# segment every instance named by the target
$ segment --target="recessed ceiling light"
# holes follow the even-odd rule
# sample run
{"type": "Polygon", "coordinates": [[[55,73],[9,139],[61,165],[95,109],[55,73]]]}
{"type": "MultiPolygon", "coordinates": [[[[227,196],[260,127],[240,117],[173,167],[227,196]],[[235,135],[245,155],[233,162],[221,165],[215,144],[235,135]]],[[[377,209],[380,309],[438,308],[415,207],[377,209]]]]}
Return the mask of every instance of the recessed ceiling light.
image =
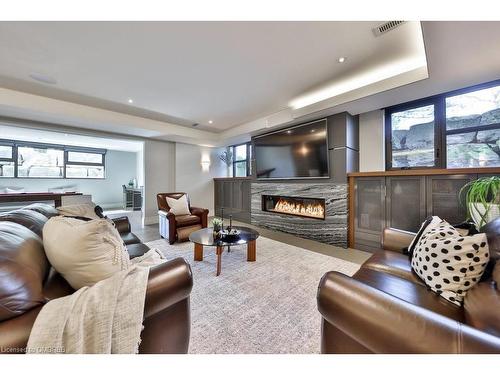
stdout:
{"type": "Polygon", "coordinates": [[[291,134],[292,132],[293,131],[289,130],[288,129],[287,134],[291,134]]]}
{"type": "Polygon", "coordinates": [[[314,133],[315,131],[315,129],[313,129],[312,128],[311,133],[314,133]]]}
{"type": "Polygon", "coordinates": [[[30,77],[31,78],[37,81],[48,84],[56,84],[57,82],[58,81],[54,78],[50,76],[38,73],[33,73],[29,75],[30,77]]]}
{"type": "Polygon", "coordinates": [[[213,120],[209,120],[208,122],[209,124],[213,124],[213,120]]]}
{"type": "Polygon", "coordinates": [[[339,57],[338,60],[339,63],[343,63],[345,61],[345,57],[339,57]]]}
{"type": "Polygon", "coordinates": [[[128,99],[128,103],[131,104],[133,103],[133,99],[128,99]]]}

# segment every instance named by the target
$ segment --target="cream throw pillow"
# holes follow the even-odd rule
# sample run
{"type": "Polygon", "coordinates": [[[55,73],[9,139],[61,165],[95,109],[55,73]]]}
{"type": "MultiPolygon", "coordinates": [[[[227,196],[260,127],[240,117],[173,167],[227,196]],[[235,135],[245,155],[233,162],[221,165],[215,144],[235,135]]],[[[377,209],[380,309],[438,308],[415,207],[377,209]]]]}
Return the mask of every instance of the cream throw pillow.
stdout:
{"type": "Polygon", "coordinates": [[[43,229],[43,241],[46,254],[51,264],[68,282],[75,290],[85,286],[90,286],[117,273],[130,267],[129,255],[118,232],[110,222],[104,219],[85,221],[56,215],[47,221],[43,229]]]}
{"type": "Polygon", "coordinates": [[[57,207],[58,212],[62,215],[69,216],[77,216],[84,217],[92,219],[101,219],[96,215],[95,210],[96,205],[93,203],[85,203],[83,204],[67,205],[65,206],[57,207]]]}
{"type": "Polygon", "coordinates": [[[175,215],[189,215],[191,214],[189,208],[187,198],[185,194],[178,199],[167,197],[166,198],[167,203],[170,208],[170,212],[174,214],[175,215]]]}

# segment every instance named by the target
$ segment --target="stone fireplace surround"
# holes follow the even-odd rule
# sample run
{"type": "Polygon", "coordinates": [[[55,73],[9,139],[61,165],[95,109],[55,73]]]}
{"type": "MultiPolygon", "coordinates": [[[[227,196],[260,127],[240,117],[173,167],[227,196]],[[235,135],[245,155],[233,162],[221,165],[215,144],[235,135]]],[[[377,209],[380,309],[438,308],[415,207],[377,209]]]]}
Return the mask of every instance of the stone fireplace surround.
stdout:
{"type": "Polygon", "coordinates": [[[251,182],[251,224],[258,226],[295,235],[300,237],[346,248],[347,244],[347,209],[348,205],[347,200],[348,185],[343,183],[309,183],[251,182]],[[262,195],[279,195],[291,197],[316,198],[325,200],[325,219],[321,220],[307,217],[295,216],[262,210],[262,195]]]}

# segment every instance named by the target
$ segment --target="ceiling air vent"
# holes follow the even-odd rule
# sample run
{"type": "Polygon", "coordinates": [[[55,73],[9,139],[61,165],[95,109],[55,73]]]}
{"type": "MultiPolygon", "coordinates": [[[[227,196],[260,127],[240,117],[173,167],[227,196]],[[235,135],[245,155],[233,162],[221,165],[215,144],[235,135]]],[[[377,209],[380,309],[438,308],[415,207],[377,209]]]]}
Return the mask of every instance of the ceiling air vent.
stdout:
{"type": "Polygon", "coordinates": [[[396,28],[402,24],[406,22],[407,21],[390,21],[372,29],[373,33],[377,37],[390,31],[396,28]]]}

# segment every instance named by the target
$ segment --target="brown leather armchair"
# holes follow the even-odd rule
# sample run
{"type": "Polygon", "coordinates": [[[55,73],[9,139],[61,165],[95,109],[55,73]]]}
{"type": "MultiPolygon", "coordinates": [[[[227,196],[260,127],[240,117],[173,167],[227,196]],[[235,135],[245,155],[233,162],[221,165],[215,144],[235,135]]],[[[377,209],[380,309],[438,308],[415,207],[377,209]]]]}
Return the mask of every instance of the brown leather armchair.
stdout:
{"type": "Polygon", "coordinates": [[[191,207],[188,194],[183,192],[176,192],[174,193],[157,193],[157,199],[160,221],[160,235],[164,238],[168,239],[170,244],[188,239],[190,233],[196,230],[207,227],[208,223],[208,216],[209,210],[203,208],[191,207]],[[167,202],[166,197],[178,199],[184,195],[186,195],[191,215],[185,215],[177,216],[170,212],[170,208],[167,202]]]}
{"type": "Polygon", "coordinates": [[[317,297],[318,309],[322,316],[321,353],[500,353],[500,289],[500,261],[500,218],[483,228],[488,237],[491,258],[496,259],[497,263],[490,278],[482,281],[469,290],[466,296],[464,306],[458,306],[447,301],[431,291],[427,287],[412,270],[408,256],[401,253],[401,249],[409,245],[415,234],[387,228],[383,235],[383,250],[376,253],[362,265],[359,271],[352,278],[336,272],[327,272],[320,281],[317,297]]]}
{"type": "MultiPolygon", "coordinates": [[[[24,353],[31,330],[37,316],[44,304],[53,299],[65,296],[74,292],[65,279],[52,268],[45,255],[41,238],[35,233],[40,233],[47,218],[40,215],[41,209],[35,210],[24,209],[12,212],[0,218],[0,353],[24,353]]],[[[184,259],[178,258],[151,268],[149,276],[146,293],[143,328],[139,353],[187,353],[190,335],[190,309],[189,300],[193,282],[190,266],[184,259]]],[[[150,248],[140,242],[131,246],[142,246],[133,253],[127,245],[131,257],[141,255],[150,248]]]]}

